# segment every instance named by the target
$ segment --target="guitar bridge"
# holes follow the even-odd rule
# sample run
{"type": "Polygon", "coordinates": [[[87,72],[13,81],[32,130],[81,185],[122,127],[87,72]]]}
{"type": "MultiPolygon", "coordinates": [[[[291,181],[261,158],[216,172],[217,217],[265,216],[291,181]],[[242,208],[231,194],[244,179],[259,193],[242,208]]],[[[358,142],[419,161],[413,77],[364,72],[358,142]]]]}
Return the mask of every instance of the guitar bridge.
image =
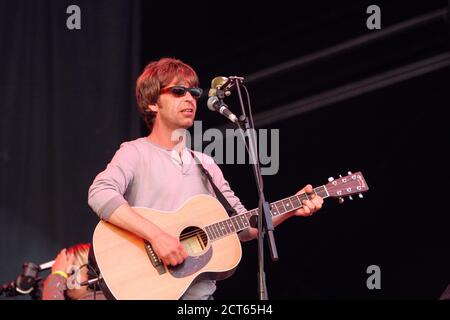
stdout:
{"type": "Polygon", "coordinates": [[[161,260],[156,254],[153,249],[150,243],[146,240],[144,240],[145,248],[148,256],[153,266],[158,272],[160,275],[166,273],[167,271],[164,265],[161,260]]]}

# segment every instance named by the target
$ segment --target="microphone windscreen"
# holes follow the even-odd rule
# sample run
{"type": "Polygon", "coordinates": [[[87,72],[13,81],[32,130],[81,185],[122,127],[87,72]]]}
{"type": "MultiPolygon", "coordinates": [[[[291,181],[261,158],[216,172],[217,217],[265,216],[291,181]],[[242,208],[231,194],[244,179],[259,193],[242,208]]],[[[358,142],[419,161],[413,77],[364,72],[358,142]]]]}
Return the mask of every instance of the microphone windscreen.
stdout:
{"type": "Polygon", "coordinates": [[[208,95],[209,97],[214,96],[216,95],[216,91],[218,87],[219,88],[228,81],[228,78],[220,76],[219,77],[215,77],[211,82],[211,88],[209,91],[208,95]]]}

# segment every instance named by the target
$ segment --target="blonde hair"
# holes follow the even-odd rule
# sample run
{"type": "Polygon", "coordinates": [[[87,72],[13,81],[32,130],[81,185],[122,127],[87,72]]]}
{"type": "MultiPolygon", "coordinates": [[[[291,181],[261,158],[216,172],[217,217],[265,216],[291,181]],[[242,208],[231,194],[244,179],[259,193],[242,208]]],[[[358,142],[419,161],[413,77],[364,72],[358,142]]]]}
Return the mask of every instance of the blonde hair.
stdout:
{"type": "Polygon", "coordinates": [[[74,255],[75,259],[74,264],[80,267],[87,264],[88,262],[88,255],[90,248],[91,244],[89,243],[85,243],[81,244],[78,244],[71,247],[67,249],[67,253],[71,253],[74,255]]]}

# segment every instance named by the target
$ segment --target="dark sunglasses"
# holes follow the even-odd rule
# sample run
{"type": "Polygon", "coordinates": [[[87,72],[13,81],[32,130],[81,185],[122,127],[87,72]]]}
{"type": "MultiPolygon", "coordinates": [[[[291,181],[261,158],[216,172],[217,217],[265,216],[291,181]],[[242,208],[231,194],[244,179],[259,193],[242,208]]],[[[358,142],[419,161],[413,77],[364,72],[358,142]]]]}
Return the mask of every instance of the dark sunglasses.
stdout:
{"type": "Polygon", "coordinates": [[[176,96],[184,96],[189,91],[193,98],[198,98],[202,95],[203,91],[202,89],[197,87],[189,88],[182,86],[174,86],[170,87],[166,87],[161,89],[160,92],[161,94],[164,93],[170,92],[176,96]]]}

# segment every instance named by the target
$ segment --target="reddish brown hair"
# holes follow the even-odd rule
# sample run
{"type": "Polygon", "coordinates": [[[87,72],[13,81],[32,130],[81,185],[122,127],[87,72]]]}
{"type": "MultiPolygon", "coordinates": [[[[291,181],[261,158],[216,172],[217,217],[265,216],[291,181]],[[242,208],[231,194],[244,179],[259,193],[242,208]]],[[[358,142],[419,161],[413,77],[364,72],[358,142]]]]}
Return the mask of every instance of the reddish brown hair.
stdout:
{"type": "Polygon", "coordinates": [[[185,81],[191,87],[197,87],[199,82],[196,72],[188,65],[177,59],[171,58],[161,58],[160,60],[150,62],[145,68],[142,73],[138,78],[136,84],[136,98],[139,112],[145,121],[150,132],[152,131],[154,121],[156,114],[149,109],[149,105],[156,104],[160,95],[160,89],[168,85],[173,81],[185,81]]]}

